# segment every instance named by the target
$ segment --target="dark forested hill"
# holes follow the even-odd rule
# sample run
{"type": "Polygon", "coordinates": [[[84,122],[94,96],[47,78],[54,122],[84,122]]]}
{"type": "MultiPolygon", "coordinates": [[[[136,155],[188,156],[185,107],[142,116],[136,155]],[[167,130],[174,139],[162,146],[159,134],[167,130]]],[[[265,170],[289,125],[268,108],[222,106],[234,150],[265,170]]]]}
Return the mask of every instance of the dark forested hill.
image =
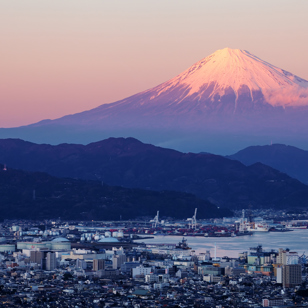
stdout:
{"type": "Polygon", "coordinates": [[[58,177],[68,177],[89,180],[98,180],[109,185],[113,185],[159,191],[168,190],[191,193],[202,199],[207,200],[221,207],[236,208],[247,207],[250,203],[254,206],[275,207],[304,207],[308,205],[308,187],[287,175],[260,163],[252,166],[246,166],[240,162],[216,155],[206,154],[183,153],[146,144],[132,138],[111,138],[87,145],[63,144],[56,146],[35,144],[16,139],[10,139],[0,140],[0,163],[7,164],[8,168],[19,168],[24,170],[45,172],[58,177]]]}
{"type": "Polygon", "coordinates": [[[232,155],[228,156],[228,158],[234,159],[239,161],[246,165],[250,165],[259,162],[286,173],[290,176],[297,179],[306,184],[308,184],[308,151],[303,150],[295,147],[281,144],[272,144],[274,145],[258,146],[252,146],[244,149],[232,155]]]}
{"type": "Polygon", "coordinates": [[[120,214],[122,219],[132,219],[142,216],[154,216],[159,209],[161,215],[178,218],[186,218],[192,216],[195,208],[198,207],[198,218],[204,218],[228,216],[231,212],[227,210],[221,210],[207,201],[199,199],[193,195],[181,192],[163,191],[161,192],[137,189],[133,189],[118,187],[112,187],[97,181],[76,180],[67,178],[56,178],[44,173],[34,173],[11,169],[3,170],[3,166],[0,166],[0,219],[10,219],[14,218],[33,219],[55,218],[59,217],[70,220],[87,220],[92,219],[99,220],[120,219],[120,214]]]}

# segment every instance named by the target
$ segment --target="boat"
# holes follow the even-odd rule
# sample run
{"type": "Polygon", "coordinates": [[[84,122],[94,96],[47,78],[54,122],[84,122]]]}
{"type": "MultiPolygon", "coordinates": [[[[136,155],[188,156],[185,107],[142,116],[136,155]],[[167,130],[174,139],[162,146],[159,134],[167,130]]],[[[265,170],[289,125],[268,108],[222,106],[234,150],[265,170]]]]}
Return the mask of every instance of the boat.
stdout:
{"type": "Polygon", "coordinates": [[[245,220],[243,221],[241,221],[240,225],[239,232],[242,232],[241,233],[246,231],[251,232],[268,232],[270,228],[268,224],[261,222],[257,223],[253,222],[249,222],[245,220]]]}
{"type": "Polygon", "coordinates": [[[273,227],[271,227],[269,231],[272,232],[287,232],[294,231],[292,230],[288,228],[287,229],[285,225],[277,225],[273,227]]]}
{"type": "Polygon", "coordinates": [[[291,224],[285,226],[287,227],[285,228],[290,229],[307,229],[307,225],[289,225],[291,224]]]}
{"type": "Polygon", "coordinates": [[[252,235],[253,233],[253,232],[245,230],[241,231],[239,231],[234,234],[237,236],[241,236],[252,235]]]}
{"type": "Polygon", "coordinates": [[[255,222],[251,223],[247,226],[247,231],[256,232],[268,232],[269,230],[269,226],[267,224],[263,223],[253,223],[255,222]]]}
{"type": "Polygon", "coordinates": [[[226,232],[218,231],[216,232],[208,233],[207,237],[231,237],[233,236],[231,232],[226,232]]]}
{"type": "Polygon", "coordinates": [[[188,250],[192,248],[188,247],[187,242],[187,240],[183,237],[182,241],[180,241],[176,247],[176,249],[188,250]]]}

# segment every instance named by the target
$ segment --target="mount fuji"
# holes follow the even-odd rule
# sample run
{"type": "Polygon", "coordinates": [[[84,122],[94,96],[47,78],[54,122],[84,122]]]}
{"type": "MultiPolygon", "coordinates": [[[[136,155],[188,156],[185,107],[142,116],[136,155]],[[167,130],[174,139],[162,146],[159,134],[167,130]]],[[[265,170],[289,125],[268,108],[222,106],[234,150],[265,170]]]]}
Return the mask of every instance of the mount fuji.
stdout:
{"type": "Polygon", "coordinates": [[[36,142],[54,143],[67,142],[80,142],[85,143],[109,137],[134,137],[144,141],[185,151],[210,151],[222,154],[226,154],[249,145],[274,142],[287,143],[307,148],[305,142],[308,131],[307,117],[308,113],[308,81],[303,79],[264,61],[247,51],[225,48],[216,52],[196,63],[176,77],[153,88],[116,102],[102,105],[94,109],[52,120],[46,120],[24,127],[0,130],[0,137],[17,137],[36,142]]]}

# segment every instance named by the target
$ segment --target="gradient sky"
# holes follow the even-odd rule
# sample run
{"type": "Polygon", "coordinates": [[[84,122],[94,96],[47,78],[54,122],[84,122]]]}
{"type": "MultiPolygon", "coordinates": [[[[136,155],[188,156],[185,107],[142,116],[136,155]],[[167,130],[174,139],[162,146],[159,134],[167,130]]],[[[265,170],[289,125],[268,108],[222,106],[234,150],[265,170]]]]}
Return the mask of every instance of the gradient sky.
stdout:
{"type": "Polygon", "coordinates": [[[1,0],[0,5],[0,127],[10,127],[28,124],[47,118],[52,119],[68,114],[79,112],[93,108],[101,104],[115,101],[157,85],[175,76],[193,64],[217,50],[226,47],[244,49],[273,64],[308,80],[308,23],[307,18],[308,0],[285,1],[281,0],[153,0],[114,0],[110,1],[98,0],[1,0]]]}

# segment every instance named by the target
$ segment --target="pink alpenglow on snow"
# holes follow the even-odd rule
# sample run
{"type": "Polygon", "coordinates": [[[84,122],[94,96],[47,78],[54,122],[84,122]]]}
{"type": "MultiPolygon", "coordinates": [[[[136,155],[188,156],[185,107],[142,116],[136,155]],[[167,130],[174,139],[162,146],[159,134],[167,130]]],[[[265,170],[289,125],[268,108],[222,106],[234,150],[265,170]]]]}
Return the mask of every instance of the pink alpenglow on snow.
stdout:
{"type": "MultiPolygon", "coordinates": [[[[142,116],[149,118],[156,116],[166,116],[199,115],[207,116],[213,113],[218,114],[238,114],[279,107],[291,107],[308,106],[308,81],[273,65],[244,50],[226,48],[217,51],[196,63],[179,75],[155,87],[114,103],[105,104],[86,112],[77,114],[75,119],[84,123],[92,123],[96,121],[98,125],[103,124],[102,119],[110,119],[119,115],[126,117],[125,123],[131,122],[127,114],[131,117],[142,116]]],[[[74,116],[61,118],[57,121],[74,121],[74,116]]],[[[139,123],[143,119],[139,118],[132,121],[139,123]]]]}
{"type": "MultiPolygon", "coordinates": [[[[273,141],[284,143],[289,143],[297,138],[299,142],[293,145],[302,147],[301,142],[306,139],[308,132],[307,118],[308,114],[308,81],[273,65],[244,50],[226,48],[217,51],[196,63],[177,76],[157,86],[116,102],[108,104],[103,104],[93,109],[54,120],[47,120],[39,122],[19,130],[13,130],[9,135],[7,130],[0,136],[19,137],[25,136],[28,140],[48,142],[46,136],[52,136],[52,143],[65,142],[81,142],[85,143],[112,136],[117,137],[135,137],[143,141],[187,151],[197,150],[202,151],[202,144],[206,144],[208,150],[211,142],[215,146],[221,144],[225,148],[227,141],[234,150],[256,143],[273,141]],[[41,134],[42,139],[33,138],[37,131],[41,134]],[[242,145],[234,147],[235,142],[242,145]],[[255,136],[255,143],[252,136],[255,136]]],[[[224,148],[223,152],[213,149],[217,153],[226,153],[224,148]]]]}
{"type": "Polygon", "coordinates": [[[149,91],[155,90],[155,94],[150,98],[152,99],[161,95],[172,89],[181,87],[187,89],[186,94],[178,98],[177,103],[189,98],[200,99],[205,98],[204,94],[213,101],[216,95],[222,96],[226,94],[226,90],[232,89],[238,98],[239,92],[244,85],[248,87],[250,96],[254,101],[254,93],[262,92],[266,101],[273,106],[299,105],[308,104],[308,81],[301,78],[260,59],[247,51],[236,49],[224,48],[197,62],[188,69],[174,78],[149,91]]]}

